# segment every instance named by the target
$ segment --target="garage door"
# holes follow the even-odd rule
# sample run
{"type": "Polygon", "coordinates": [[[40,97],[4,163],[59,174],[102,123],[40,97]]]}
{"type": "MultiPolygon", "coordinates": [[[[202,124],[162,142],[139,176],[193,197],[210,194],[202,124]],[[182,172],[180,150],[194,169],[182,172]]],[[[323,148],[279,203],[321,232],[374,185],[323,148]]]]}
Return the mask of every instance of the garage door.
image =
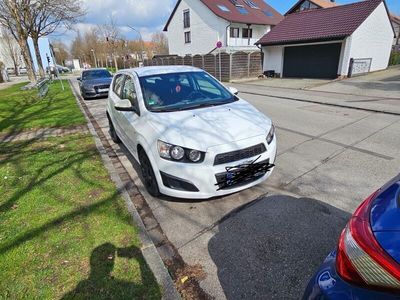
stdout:
{"type": "Polygon", "coordinates": [[[285,47],[284,58],[283,77],[312,78],[327,78],[331,79],[337,77],[341,48],[342,43],[334,43],[332,44],[313,45],[305,46],[297,46],[285,47]]]}

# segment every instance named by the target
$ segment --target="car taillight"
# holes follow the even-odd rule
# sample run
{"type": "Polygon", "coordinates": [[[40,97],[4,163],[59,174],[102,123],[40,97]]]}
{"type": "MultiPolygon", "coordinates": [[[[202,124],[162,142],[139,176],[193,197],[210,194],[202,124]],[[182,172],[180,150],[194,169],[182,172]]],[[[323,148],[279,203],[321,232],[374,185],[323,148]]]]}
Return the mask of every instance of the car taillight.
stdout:
{"type": "Polygon", "coordinates": [[[400,289],[400,266],[379,244],[375,238],[371,228],[370,219],[370,213],[371,205],[377,194],[376,192],[370,196],[361,204],[352,217],[347,226],[343,231],[340,238],[337,252],[336,267],[338,274],[345,280],[351,283],[370,288],[394,290],[398,292],[400,289]]]}

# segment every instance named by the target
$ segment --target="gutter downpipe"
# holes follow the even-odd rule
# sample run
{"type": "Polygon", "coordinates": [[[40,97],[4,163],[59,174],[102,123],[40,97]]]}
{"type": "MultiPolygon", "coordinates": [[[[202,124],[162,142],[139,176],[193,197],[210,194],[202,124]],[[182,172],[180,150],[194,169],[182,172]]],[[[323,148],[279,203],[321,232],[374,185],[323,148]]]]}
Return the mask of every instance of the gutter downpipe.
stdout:
{"type": "Polygon", "coordinates": [[[260,46],[261,45],[256,43],[256,45],[255,43],[256,47],[260,49],[261,55],[261,69],[263,73],[264,71],[264,52],[262,51],[262,47],[260,46]]]}
{"type": "Polygon", "coordinates": [[[226,27],[226,31],[225,29],[226,35],[226,48],[228,48],[228,43],[230,34],[228,32],[228,28],[231,27],[232,23],[231,20],[227,26],[226,27]]]}

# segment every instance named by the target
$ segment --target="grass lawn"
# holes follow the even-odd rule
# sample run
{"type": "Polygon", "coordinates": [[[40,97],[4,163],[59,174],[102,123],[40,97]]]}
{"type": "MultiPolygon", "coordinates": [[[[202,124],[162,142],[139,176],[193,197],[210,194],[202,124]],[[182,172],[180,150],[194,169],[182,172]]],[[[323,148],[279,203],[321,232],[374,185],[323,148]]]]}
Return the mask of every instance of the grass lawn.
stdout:
{"type": "MultiPolygon", "coordinates": [[[[125,206],[124,200],[120,197],[103,164],[90,134],[75,134],[62,137],[0,144],[0,299],[161,299],[162,293],[140,250],[140,241],[135,227],[125,206]]],[[[49,96],[42,100],[31,98],[31,92],[23,92],[19,90],[20,85],[1,91],[0,107],[2,130],[8,130],[15,127],[24,128],[51,126],[67,126],[85,123],[84,119],[76,104],[67,83],[65,92],[60,92],[59,83],[55,83],[51,88],[49,96]]]]}
{"type": "Polygon", "coordinates": [[[0,150],[0,298],[11,299],[29,298],[46,299],[159,299],[161,295],[160,289],[142,256],[136,230],[132,223],[122,198],[117,194],[116,189],[103,165],[91,136],[79,134],[60,138],[52,138],[37,142],[2,143],[0,150]]]}
{"type": "Polygon", "coordinates": [[[64,80],[65,91],[62,91],[60,81],[54,81],[50,86],[49,92],[45,98],[41,99],[37,97],[37,91],[33,90],[27,91],[22,91],[19,89],[27,83],[21,83],[0,91],[0,133],[17,133],[23,130],[27,130],[36,128],[51,127],[69,127],[77,125],[85,124],[85,120],[75,100],[68,82],[64,80]]]}

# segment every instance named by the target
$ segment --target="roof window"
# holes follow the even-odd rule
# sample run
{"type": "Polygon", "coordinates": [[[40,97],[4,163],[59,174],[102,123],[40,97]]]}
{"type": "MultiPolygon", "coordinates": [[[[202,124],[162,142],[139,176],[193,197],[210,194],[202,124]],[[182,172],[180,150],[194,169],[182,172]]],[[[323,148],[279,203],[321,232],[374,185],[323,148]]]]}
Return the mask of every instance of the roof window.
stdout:
{"type": "Polygon", "coordinates": [[[224,12],[230,12],[230,11],[226,6],[222,5],[217,5],[220,10],[224,12]]]}

